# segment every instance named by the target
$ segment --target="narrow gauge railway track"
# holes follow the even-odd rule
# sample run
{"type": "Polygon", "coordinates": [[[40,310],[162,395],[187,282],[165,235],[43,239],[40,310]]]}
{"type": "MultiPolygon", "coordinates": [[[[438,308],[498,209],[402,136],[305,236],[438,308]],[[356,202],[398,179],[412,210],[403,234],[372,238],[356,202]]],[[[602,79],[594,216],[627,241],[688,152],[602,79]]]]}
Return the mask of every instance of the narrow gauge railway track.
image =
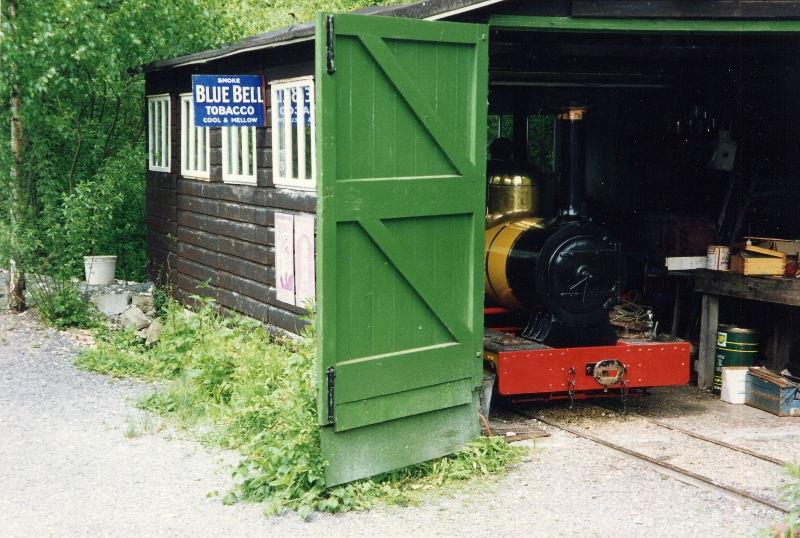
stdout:
{"type": "Polygon", "coordinates": [[[735,445],[688,430],[654,419],[629,411],[622,412],[619,410],[608,406],[598,405],[599,407],[624,414],[647,422],[666,429],[681,433],[688,436],[754,457],[761,460],[778,465],[782,467],[787,466],[789,462],[742,447],[735,445]]]}
{"type": "MultiPolygon", "coordinates": [[[[776,501],[738,487],[729,485],[699,474],[695,472],[660,460],[643,453],[596,436],[559,423],[555,421],[520,410],[514,412],[523,417],[541,422],[555,428],[638,459],[711,486],[748,499],[786,514],[790,512],[789,507],[776,501]]],[[[761,455],[743,448],[716,440],[644,417],[633,415],[637,418],[641,418],[656,425],[711,443],[724,448],[737,451],[776,465],[784,465],[783,461],[767,456],[761,455]]]]}

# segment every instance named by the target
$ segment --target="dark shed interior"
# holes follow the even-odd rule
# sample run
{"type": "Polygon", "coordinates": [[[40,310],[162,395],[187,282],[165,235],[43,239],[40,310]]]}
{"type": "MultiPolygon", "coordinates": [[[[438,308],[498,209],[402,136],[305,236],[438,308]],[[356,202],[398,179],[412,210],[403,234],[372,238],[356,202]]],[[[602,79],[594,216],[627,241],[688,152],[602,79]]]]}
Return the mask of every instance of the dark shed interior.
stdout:
{"type": "MultiPolygon", "coordinates": [[[[800,226],[793,216],[798,198],[796,192],[798,158],[796,154],[798,107],[793,97],[798,85],[797,68],[800,39],[790,35],[602,33],[549,32],[493,30],[490,43],[489,141],[502,135],[513,140],[517,162],[538,177],[542,188],[541,212],[550,218],[564,207],[564,186],[559,184],[559,136],[556,115],[570,105],[586,106],[586,211],[623,241],[626,260],[624,294],[652,307],[662,328],[669,329],[675,291],[664,276],[663,261],[670,249],[663,241],[664,230],[675,220],[695,223],[695,237],[699,242],[727,244],[744,235],[790,238],[800,237],[800,226]],[[735,142],[735,161],[729,171],[710,164],[722,138],[735,142]]],[[[720,321],[756,328],[773,341],[776,325],[795,327],[791,308],[732,299],[723,301],[720,321]]],[[[684,310],[678,336],[696,337],[698,322],[690,288],[682,290],[684,310]]],[[[767,357],[774,367],[786,367],[797,343],[793,337],[780,351],[770,344],[767,357]]]]}

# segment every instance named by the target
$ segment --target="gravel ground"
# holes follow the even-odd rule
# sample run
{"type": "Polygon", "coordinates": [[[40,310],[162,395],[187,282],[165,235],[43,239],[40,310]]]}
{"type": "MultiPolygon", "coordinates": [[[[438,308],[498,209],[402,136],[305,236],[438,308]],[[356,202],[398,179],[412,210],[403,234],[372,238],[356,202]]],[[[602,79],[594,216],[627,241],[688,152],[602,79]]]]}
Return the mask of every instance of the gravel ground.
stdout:
{"type": "MultiPolygon", "coordinates": [[[[484,536],[488,535],[653,537],[666,536],[752,536],[778,518],[779,513],[749,501],[682,481],[658,469],[560,431],[538,441],[526,460],[505,476],[426,498],[422,505],[408,508],[382,508],[363,513],[313,516],[309,523],[292,514],[267,519],[258,505],[223,506],[219,497],[230,488],[229,467],[236,454],[206,448],[160,426],[157,418],[147,418],[134,408],[135,399],[153,388],[144,383],[116,380],[77,370],[72,363],[78,347],[70,336],[40,326],[31,315],[1,314],[0,324],[0,537],[82,536],[366,536],[379,535],[453,536],[484,536]]],[[[656,434],[646,427],[636,432],[636,422],[587,408],[568,416],[597,435],[615,434],[648,439],[656,434]]],[[[689,390],[660,392],[647,405],[673,410],[672,419],[685,426],[679,402],[691,401],[693,419],[700,421],[717,402],[689,390]]],[[[762,426],[744,425],[765,434],[756,446],[783,453],[775,443],[796,444],[797,427],[785,422],[777,435],[766,420],[762,426]]],[[[564,418],[564,411],[558,406],[535,410],[564,418]]],[[[504,419],[522,424],[521,419],[508,415],[504,419]]],[[[708,457],[698,446],[697,460],[708,457]]],[[[725,430],[732,439],[742,433],[725,430]]],[[[712,426],[724,430],[725,423],[712,426]]]]}

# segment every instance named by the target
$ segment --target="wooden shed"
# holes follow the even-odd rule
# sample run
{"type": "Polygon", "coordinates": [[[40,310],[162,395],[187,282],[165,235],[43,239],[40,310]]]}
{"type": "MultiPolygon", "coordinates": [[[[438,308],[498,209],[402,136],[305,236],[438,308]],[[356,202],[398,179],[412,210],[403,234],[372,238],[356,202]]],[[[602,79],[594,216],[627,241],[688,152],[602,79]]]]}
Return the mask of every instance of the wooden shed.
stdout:
{"type": "MultiPolygon", "coordinates": [[[[168,279],[177,298],[187,302],[193,294],[215,297],[219,304],[293,333],[301,330],[307,300],[316,298],[320,363],[319,418],[331,485],[450,453],[478,435],[477,391],[482,379],[487,140],[505,135],[543,177],[557,178],[555,111],[574,102],[589,108],[585,187],[594,214],[626,244],[641,244],[651,222],[686,213],[709,215],[719,226],[765,235],[800,236],[792,201],[799,163],[797,144],[800,3],[787,1],[431,0],[408,5],[374,8],[351,14],[321,14],[315,22],[255,36],[216,50],[156,62],[146,67],[149,167],[147,179],[150,267],[153,278],[168,279]],[[191,75],[263,74],[268,123],[258,127],[194,127],[191,75]],[[740,151],[735,173],[710,172],[702,151],[721,130],[732,134],[740,151]],[[719,213],[724,199],[741,201],[757,188],[749,178],[759,177],[758,190],[783,193],[769,206],[747,202],[742,219],[719,213]],[[299,246],[310,237],[315,248],[299,246]]],[[[555,195],[542,190],[542,213],[555,213],[555,195]]]]}

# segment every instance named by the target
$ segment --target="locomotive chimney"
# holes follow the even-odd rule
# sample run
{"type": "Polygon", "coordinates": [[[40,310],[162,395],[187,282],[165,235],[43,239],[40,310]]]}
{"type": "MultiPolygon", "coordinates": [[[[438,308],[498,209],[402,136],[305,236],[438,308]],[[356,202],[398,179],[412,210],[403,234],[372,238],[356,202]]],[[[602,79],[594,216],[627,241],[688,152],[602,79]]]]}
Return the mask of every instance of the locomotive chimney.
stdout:
{"type": "Polygon", "coordinates": [[[583,122],[587,107],[571,106],[558,116],[560,127],[560,169],[562,181],[562,193],[565,186],[568,190],[562,195],[561,214],[571,216],[579,216],[583,214],[583,207],[585,183],[586,162],[585,147],[585,136],[583,122]]]}

